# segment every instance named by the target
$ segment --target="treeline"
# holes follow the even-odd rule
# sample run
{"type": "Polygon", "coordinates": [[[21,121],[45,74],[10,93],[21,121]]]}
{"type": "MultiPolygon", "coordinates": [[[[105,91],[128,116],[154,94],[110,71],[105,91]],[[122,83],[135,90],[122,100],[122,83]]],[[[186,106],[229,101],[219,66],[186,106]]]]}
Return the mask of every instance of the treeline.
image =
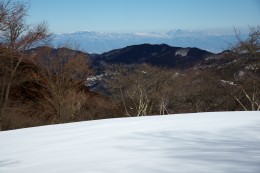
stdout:
{"type": "Polygon", "coordinates": [[[212,59],[197,67],[186,70],[178,70],[156,67],[147,64],[137,65],[113,65],[106,68],[100,82],[105,89],[105,94],[90,91],[87,86],[87,78],[96,75],[86,54],[66,48],[56,49],[46,46],[36,49],[30,49],[42,45],[47,45],[51,35],[45,22],[32,26],[26,24],[27,7],[24,2],[0,1],[0,130],[6,130],[50,124],[119,117],[174,114],[179,113],[217,111],[260,110],[260,32],[260,28],[252,28],[247,40],[242,40],[238,37],[237,45],[232,45],[231,51],[226,53],[221,59],[212,59]]]}
{"type": "Polygon", "coordinates": [[[211,68],[197,69],[192,69],[184,71],[180,71],[169,69],[163,69],[144,64],[144,65],[129,66],[119,65],[112,66],[113,70],[109,69],[111,75],[107,75],[104,80],[105,85],[112,99],[117,105],[118,110],[122,113],[120,115],[131,116],[159,115],[182,113],[204,112],[221,111],[260,111],[260,95],[259,90],[260,86],[259,79],[259,65],[257,68],[257,74],[253,69],[242,71],[240,64],[237,68],[232,65],[218,69],[211,68]],[[230,77],[227,74],[235,74],[230,77]]]}

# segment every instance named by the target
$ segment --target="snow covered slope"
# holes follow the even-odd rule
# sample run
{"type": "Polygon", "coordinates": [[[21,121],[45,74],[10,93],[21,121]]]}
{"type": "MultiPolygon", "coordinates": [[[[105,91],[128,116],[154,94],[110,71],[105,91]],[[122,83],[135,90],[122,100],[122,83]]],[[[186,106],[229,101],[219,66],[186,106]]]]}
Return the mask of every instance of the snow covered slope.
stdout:
{"type": "Polygon", "coordinates": [[[94,121],[49,126],[2,132],[0,132],[0,173],[99,173],[212,173],[260,173],[260,116],[259,112],[231,112],[227,113],[219,112],[217,113],[209,113],[145,117],[115,119],[94,121]]]}

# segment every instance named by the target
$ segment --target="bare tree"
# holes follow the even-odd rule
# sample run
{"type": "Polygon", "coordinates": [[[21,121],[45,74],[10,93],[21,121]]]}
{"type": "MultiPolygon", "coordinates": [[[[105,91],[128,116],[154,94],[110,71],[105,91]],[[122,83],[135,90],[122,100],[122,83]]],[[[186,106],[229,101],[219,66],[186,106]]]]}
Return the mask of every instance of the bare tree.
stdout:
{"type": "Polygon", "coordinates": [[[1,85],[0,116],[0,131],[1,129],[1,124],[4,114],[5,109],[8,103],[9,96],[11,88],[12,82],[20,64],[24,58],[24,51],[32,47],[33,46],[37,45],[41,42],[45,42],[49,38],[50,34],[48,33],[47,24],[44,22],[35,26],[31,26],[26,24],[26,19],[28,7],[24,2],[8,0],[9,1],[0,1],[0,37],[1,59],[3,68],[1,70],[1,76],[4,80],[1,85]]]}
{"type": "Polygon", "coordinates": [[[260,101],[258,95],[259,97],[259,93],[258,88],[254,87],[253,86],[253,90],[251,90],[251,96],[241,85],[241,89],[244,95],[244,96],[249,102],[251,106],[252,107],[248,106],[248,107],[236,96],[233,97],[236,99],[236,100],[245,111],[260,111],[260,101]]]}
{"type": "Polygon", "coordinates": [[[237,42],[235,45],[231,45],[231,50],[240,57],[241,57],[241,54],[247,54],[248,57],[254,58],[259,57],[260,47],[260,26],[256,26],[258,27],[249,27],[250,31],[248,36],[246,40],[243,40],[240,35],[239,31],[236,29],[235,28],[236,39],[237,37],[237,42]]]}
{"type": "Polygon", "coordinates": [[[87,57],[82,53],[75,51],[70,50],[66,48],[56,49],[56,52],[53,52],[51,48],[43,47],[35,56],[38,70],[34,76],[34,80],[43,88],[42,92],[43,98],[43,104],[47,104],[52,113],[52,123],[60,123],[67,122],[70,120],[75,120],[78,112],[79,112],[86,100],[85,91],[85,81],[87,77],[91,72],[88,61],[87,57]]]}
{"type": "Polygon", "coordinates": [[[237,92],[233,94],[234,97],[243,110],[248,111],[250,110],[255,111],[259,111],[260,109],[260,95],[259,91],[260,87],[260,64],[259,60],[260,56],[260,26],[256,27],[250,27],[250,32],[246,40],[241,39],[237,30],[235,31],[237,36],[237,42],[236,44],[231,46],[232,53],[228,56],[233,56],[239,60],[243,60],[246,62],[251,62],[249,63],[243,63],[248,65],[244,67],[242,74],[244,75],[242,77],[238,75],[235,78],[236,83],[238,84],[237,88],[237,92]]]}
{"type": "Polygon", "coordinates": [[[145,64],[145,65],[130,66],[116,65],[111,67],[106,73],[107,75],[105,80],[105,84],[109,89],[120,110],[120,112],[127,116],[141,116],[155,114],[168,114],[167,106],[168,100],[168,93],[170,90],[169,83],[171,82],[173,74],[169,69],[169,71],[162,69],[150,66],[145,64]]]}

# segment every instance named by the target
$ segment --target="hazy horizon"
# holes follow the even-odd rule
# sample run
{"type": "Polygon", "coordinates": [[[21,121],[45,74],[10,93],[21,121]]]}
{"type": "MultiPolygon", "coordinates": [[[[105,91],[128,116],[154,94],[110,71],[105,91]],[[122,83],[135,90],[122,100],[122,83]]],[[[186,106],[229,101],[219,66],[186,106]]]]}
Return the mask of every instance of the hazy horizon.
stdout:
{"type": "MultiPolygon", "coordinates": [[[[122,31],[123,32],[117,31],[119,32],[113,31],[105,31],[89,30],[87,29],[83,30],[79,30],[64,32],[52,32],[55,34],[67,34],[81,32],[91,32],[109,34],[109,33],[120,34],[137,34],[142,33],[153,34],[166,34],[170,32],[182,31],[187,32],[193,32],[197,33],[201,32],[202,33],[206,33],[214,35],[235,35],[235,30],[237,30],[241,33],[244,34],[248,34],[249,30],[250,32],[250,26],[246,27],[234,27],[236,26],[229,28],[221,28],[203,29],[199,30],[193,29],[195,30],[189,29],[191,30],[178,28],[171,29],[164,31],[146,31],[148,32],[142,31],[137,31],[133,32],[129,31],[130,32],[122,31]]],[[[254,26],[252,26],[252,27],[256,27],[254,26]]],[[[257,26],[259,26],[258,24],[257,26]]]]}

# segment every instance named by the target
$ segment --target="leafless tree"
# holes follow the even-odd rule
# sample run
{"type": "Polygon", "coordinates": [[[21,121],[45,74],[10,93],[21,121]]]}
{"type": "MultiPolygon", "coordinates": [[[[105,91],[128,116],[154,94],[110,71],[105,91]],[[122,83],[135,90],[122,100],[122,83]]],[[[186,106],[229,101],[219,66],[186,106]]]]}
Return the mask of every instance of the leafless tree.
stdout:
{"type": "Polygon", "coordinates": [[[169,85],[172,79],[173,72],[169,70],[169,71],[148,65],[145,64],[143,65],[130,66],[118,65],[113,66],[105,73],[108,74],[105,80],[105,85],[107,85],[113,97],[122,113],[127,116],[141,116],[155,114],[168,114],[167,106],[168,100],[168,92],[170,92],[170,87],[169,85]]]}
{"type": "Polygon", "coordinates": [[[243,110],[248,111],[250,110],[255,111],[259,111],[260,109],[260,95],[259,91],[260,87],[260,60],[259,62],[260,54],[260,26],[257,27],[250,27],[250,32],[246,40],[241,39],[238,31],[237,30],[235,31],[237,36],[237,42],[236,44],[231,46],[232,54],[231,52],[230,56],[234,56],[238,59],[243,59],[246,61],[250,61],[250,62],[249,64],[248,62],[246,67],[244,67],[243,77],[237,77],[235,78],[237,85],[238,83],[237,90],[240,91],[233,94],[235,99],[239,104],[243,110]]]}
{"type": "Polygon", "coordinates": [[[28,10],[27,4],[23,2],[17,1],[7,0],[9,1],[0,1],[0,34],[1,64],[3,67],[1,70],[1,78],[4,81],[1,83],[0,116],[0,130],[1,128],[1,124],[6,106],[7,106],[12,83],[15,75],[21,63],[25,57],[23,52],[33,46],[40,44],[40,42],[45,42],[49,37],[48,28],[46,23],[44,22],[34,26],[28,25],[26,23],[27,10],[28,10]]]}
{"type": "Polygon", "coordinates": [[[230,46],[232,51],[238,55],[239,56],[242,54],[247,54],[247,56],[254,58],[258,57],[260,55],[258,54],[260,51],[260,26],[256,26],[258,27],[249,27],[250,31],[247,38],[244,40],[242,39],[238,30],[236,28],[235,31],[236,36],[237,40],[237,43],[233,45],[231,44],[230,46]]]}
{"type": "Polygon", "coordinates": [[[85,91],[85,81],[87,77],[91,72],[87,58],[84,54],[79,52],[70,50],[66,48],[57,49],[55,53],[49,47],[42,47],[35,56],[38,70],[34,76],[34,80],[43,88],[42,93],[44,97],[43,104],[47,104],[52,113],[53,123],[60,123],[67,122],[76,118],[77,112],[79,112],[86,100],[85,91]]]}

